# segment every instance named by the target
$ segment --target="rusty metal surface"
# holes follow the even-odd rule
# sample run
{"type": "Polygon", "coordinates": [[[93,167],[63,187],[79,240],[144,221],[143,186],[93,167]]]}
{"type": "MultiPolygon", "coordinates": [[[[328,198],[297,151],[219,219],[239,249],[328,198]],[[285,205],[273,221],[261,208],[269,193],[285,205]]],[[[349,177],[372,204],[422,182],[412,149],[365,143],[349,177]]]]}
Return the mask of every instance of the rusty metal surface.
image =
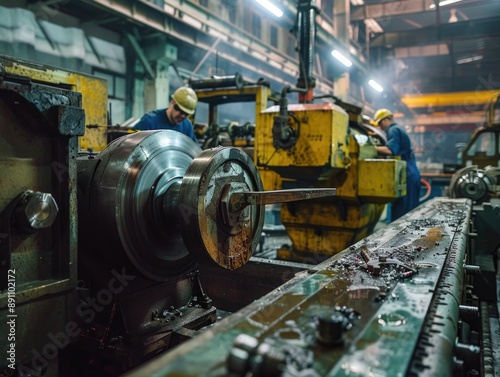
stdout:
{"type": "Polygon", "coordinates": [[[312,189],[307,189],[302,189],[274,190],[273,191],[257,192],[253,191],[237,192],[232,193],[229,198],[230,212],[238,211],[249,205],[259,205],[274,204],[290,202],[333,196],[337,193],[335,188],[325,189],[318,188],[312,189]]]}
{"type": "MultiPolygon", "coordinates": [[[[15,364],[32,366],[37,352],[52,341],[48,335],[62,332],[75,313],[67,309],[76,306],[77,262],[76,157],[78,145],[78,135],[83,135],[85,115],[81,106],[82,101],[81,94],[67,89],[48,86],[33,82],[28,78],[0,70],[0,165],[1,175],[0,180],[1,241],[2,257],[8,252],[9,260],[2,264],[2,282],[8,280],[3,267],[9,268],[9,289],[0,291],[0,313],[2,317],[17,320],[14,333],[7,331],[7,321],[0,323],[0,334],[14,334],[15,364]]],[[[6,341],[0,346],[1,351],[4,356],[11,344],[6,341]]],[[[49,373],[57,373],[57,363],[50,363],[49,373]]],[[[6,367],[7,360],[3,356],[0,366],[0,370],[6,367]]]]}
{"type": "Polygon", "coordinates": [[[127,376],[186,376],[190,375],[225,376],[230,372],[242,375],[228,369],[228,365],[243,367],[250,371],[252,363],[259,363],[248,350],[247,358],[239,359],[234,340],[241,334],[249,335],[260,345],[267,345],[270,354],[282,354],[286,356],[280,365],[281,375],[295,375],[292,371],[321,376],[411,375],[452,375],[453,345],[457,335],[458,308],[464,283],[464,261],[466,248],[466,237],[471,211],[471,204],[468,200],[439,198],[431,201],[387,227],[315,267],[316,272],[307,271],[299,272],[294,278],[262,298],[222,321],[196,338],[131,372],[127,376]],[[334,318],[341,318],[341,330],[335,323],[334,318]]]}
{"type": "Polygon", "coordinates": [[[326,260],[371,233],[382,213],[383,205],[405,194],[406,175],[403,161],[376,159],[376,150],[367,133],[351,125],[348,114],[345,109],[333,104],[289,104],[287,110],[294,120],[289,125],[296,137],[296,144],[289,149],[277,148],[274,143],[273,127],[275,118],[282,107],[272,106],[262,112],[257,119],[255,142],[255,160],[257,166],[275,171],[283,179],[277,180],[271,175],[263,175],[264,185],[268,187],[272,184],[269,179],[275,182],[273,189],[305,187],[336,187],[335,197],[320,199],[310,202],[299,202],[282,207],[282,221],[292,242],[292,248],[279,251],[278,258],[303,262],[326,260]]]}
{"type": "MultiPolygon", "coordinates": [[[[78,139],[79,148],[84,150],[90,148],[95,151],[99,151],[105,148],[107,143],[106,135],[107,125],[107,81],[101,78],[80,73],[63,70],[33,62],[24,61],[4,55],[0,55],[0,63],[8,74],[15,75],[24,76],[25,81],[31,80],[59,88],[68,89],[68,92],[73,93],[81,98],[79,107],[83,107],[86,116],[84,125],[85,131],[78,131],[78,135],[82,136],[78,139]]],[[[72,110],[68,107],[69,112],[65,110],[59,115],[63,118],[67,118],[72,116],[72,110]]],[[[74,132],[74,128],[66,131],[74,132]]],[[[72,122],[63,122],[70,125],[72,122]]]]}
{"type": "Polygon", "coordinates": [[[251,257],[259,242],[264,222],[264,206],[253,206],[247,207],[241,211],[232,213],[223,210],[224,203],[221,198],[243,191],[263,191],[262,183],[255,166],[247,154],[236,148],[213,148],[200,153],[187,170],[182,183],[179,196],[179,204],[182,222],[182,236],[189,250],[201,261],[209,263],[215,263],[222,267],[232,270],[243,266],[251,257]]]}

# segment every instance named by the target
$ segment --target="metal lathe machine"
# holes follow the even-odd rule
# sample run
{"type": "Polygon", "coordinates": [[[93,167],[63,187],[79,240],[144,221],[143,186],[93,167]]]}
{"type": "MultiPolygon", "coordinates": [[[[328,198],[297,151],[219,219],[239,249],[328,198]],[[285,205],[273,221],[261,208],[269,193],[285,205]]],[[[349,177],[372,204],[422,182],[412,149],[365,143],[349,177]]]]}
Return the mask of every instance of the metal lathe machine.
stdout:
{"type": "MultiPolygon", "coordinates": [[[[194,141],[175,131],[138,132],[118,138],[99,150],[86,150],[89,145],[102,145],[101,136],[106,128],[105,112],[97,111],[106,100],[105,83],[93,77],[55,71],[35,64],[2,57],[0,69],[0,296],[1,376],[324,376],[494,376],[499,374],[499,346],[497,268],[500,239],[500,208],[494,200],[477,204],[468,198],[434,198],[397,221],[347,247],[316,265],[255,257],[264,224],[264,205],[275,203],[326,203],[323,207],[336,206],[337,188],[321,187],[263,191],[260,175],[250,156],[236,147],[219,147],[203,150],[194,141]]],[[[348,147],[354,155],[357,143],[348,147]]]]}

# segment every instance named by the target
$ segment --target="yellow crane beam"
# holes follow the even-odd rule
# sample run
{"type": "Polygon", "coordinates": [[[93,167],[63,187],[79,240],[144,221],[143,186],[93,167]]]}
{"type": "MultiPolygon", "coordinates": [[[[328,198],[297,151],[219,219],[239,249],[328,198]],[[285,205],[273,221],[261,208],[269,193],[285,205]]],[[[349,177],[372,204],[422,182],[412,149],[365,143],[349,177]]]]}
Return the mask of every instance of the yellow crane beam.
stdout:
{"type": "Polygon", "coordinates": [[[446,107],[455,106],[463,106],[472,108],[489,102],[493,96],[499,92],[499,90],[487,90],[485,91],[457,92],[443,93],[435,93],[415,94],[405,95],[402,99],[403,103],[410,108],[446,107]]]}

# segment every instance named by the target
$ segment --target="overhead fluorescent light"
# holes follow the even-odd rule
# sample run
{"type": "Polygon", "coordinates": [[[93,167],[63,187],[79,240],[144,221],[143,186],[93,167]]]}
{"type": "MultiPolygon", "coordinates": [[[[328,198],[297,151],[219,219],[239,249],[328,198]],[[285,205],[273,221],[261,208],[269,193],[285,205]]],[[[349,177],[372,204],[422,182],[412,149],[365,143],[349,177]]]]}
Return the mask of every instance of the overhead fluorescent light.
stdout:
{"type": "Polygon", "coordinates": [[[456,63],[459,64],[463,64],[472,62],[476,61],[481,60],[483,59],[483,55],[476,55],[474,56],[465,58],[457,60],[456,63]]]}
{"type": "Polygon", "coordinates": [[[364,1],[362,0],[351,0],[351,4],[355,6],[363,5],[364,3],[364,1]]]}
{"type": "MultiPolygon", "coordinates": [[[[440,7],[443,6],[451,4],[462,1],[463,0],[443,0],[445,1],[440,1],[439,4],[440,7]]],[[[434,3],[430,5],[430,9],[433,9],[437,6],[434,3]]]]}
{"type": "Polygon", "coordinates": [[[338,60],[347,67],[351,67],[352,66],[352,62],[346,57],[337,50],[335,48],[331,53],[332,56],[338,60]]]}
{"type": "Polygon", "coordinates": [[[383,91],[383,87],[378,83],[374,80],[370,79],[368,83],[371,87],[380,93],[383,91]]]}
{"type": "Polygon", "coordinates": [[[275,16],[280,17],[283,15],[283,12],[276,6],[269,1],[267,0],[257,0],[255,1],[264,7],[269,11],[275,15],[275,16]]]}

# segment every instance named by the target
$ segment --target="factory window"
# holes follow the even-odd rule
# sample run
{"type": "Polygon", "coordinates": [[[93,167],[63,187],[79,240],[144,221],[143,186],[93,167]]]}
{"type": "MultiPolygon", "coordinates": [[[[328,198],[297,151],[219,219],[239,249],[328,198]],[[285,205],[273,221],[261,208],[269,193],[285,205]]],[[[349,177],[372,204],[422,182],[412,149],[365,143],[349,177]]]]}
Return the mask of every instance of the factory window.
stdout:
{"type": "Polygon", "coordinates": [[[115,88],[114,86],[115,92],[115,97],[117,98],[124,99],[125,97],[126,90],[125,85],[125,77],[115,76],[115,88]]]}
{"type": "Polygon", "coordinates": [[[492,105],[491,111],[490,109],[492,115],[491,116],[491,122],[495,125],[500,124],[500,97],[498,97],[495,103],[493,107],[492,105]]]}
{"type": "Polygon", "coordinates": [[[125,81],[124,77],[114,74],[98,70],[94,70],[93,74],[98,77],[100,77],[107,80],[108,92],[108,97],[120,99],[125,99],[125,81]]]}
{"type": "Polygon", "coordinates": [[[278,48],[278,29],[276,26],[272,25],[270,25],[270,43],[273,47],[278,48]]]}
{"type": "Polygon", "coordinates": [[[107,86],[108,96],[113,96],[114,94],[114,78],[112,74],[98,71],[94,71],[94,73],[93,74],[98,77],[105,79],[107,82],[107,86]]]}
{"type": "Polygon", "coordinates": [[[252,13],[252,29],[251,31],[253,35],[260,39],[261,37],[261,17],[258,15],[254,13],[252,13]]]}
{"type": "Polygon", "coordinates": [[[236,13],[237,1],[235,0],[222,0],[222,3],[225,7],[227,11],[228,18],[231,23],[236,23],[236,13]]]}
{"type": "Polygon", "coordinates": [[[287,49],[286,51],[287,55],[292,56],[292,57],[296,56],[296,50],[297,52],[296,45],[296,41],[295,37],[291,34],[288,34],[287,39],[287,49]]]}
{"type": "Polygon", "coordinates": [[[149,2],[154,4],[161,8],[163,8],[164,2],[164,0],[149,0],[149,2]]]}
{"type": "Polygon", "coordinates": [[[229,21],[234,24],[236,23],[236,8],[229,8],[229,21]]]}
{"type": "Polygon", "coordinates": [[[122,123],[125,119],[125,100],[126,94],[125,81],[125,77],[111,73],[98,70],[94,70],[93,74],[98,77],[100,77],[107,80],[108,98],[108,116],[110,124],[115,124],[122,123]]]}
{"type": "Polygon", "coordinates": [[[333,9],[334,5],[333,4],[333,0],[322,0],[320,3],[320,13],[322,17],[330,21],[334,20],[333,19],[333,9]]]}
{"type": "Polygon", "coordinates": [[[496,134],[492,132],[488,132],[479,134],[476,140],[467,153],[468,156],[493,156],[497,153],[496,142],[496,134]]]}

